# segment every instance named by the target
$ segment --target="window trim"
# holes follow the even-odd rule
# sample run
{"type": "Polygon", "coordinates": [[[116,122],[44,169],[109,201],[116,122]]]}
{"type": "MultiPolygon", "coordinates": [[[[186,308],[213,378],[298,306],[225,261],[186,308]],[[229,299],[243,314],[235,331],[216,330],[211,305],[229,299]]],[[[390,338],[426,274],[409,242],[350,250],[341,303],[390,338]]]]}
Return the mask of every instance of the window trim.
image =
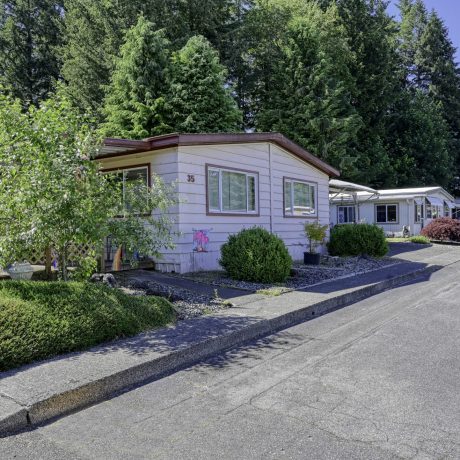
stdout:
{"type": "MultiPolygon", "coordinates": [[[[283,176],[283,184],[282,199],[283,213],[283,217],[289,219],[313,219],[318,220],[318,182],[310,181],[305,180],[292,177],[283,176]],[[286,181],[296,182],[313,186],[315,191],[314,195],[315,199],[315,213],[308,216],[294,215],[290,214],[286,214],[286,208],[284,200],[285,198],[286,181]]],[[[291,193],[291,200],[292,198],[292,191],[291,193]]],[[[290,204],[293,205],[293,203],[290,204]]]]}
{"type": "Polygon", "coordinates": [[[417,224],[421,224],[425,219],[425,204],[420,204],[414,203],[414,223],[417,224]],[[421,207],[420,219],[418,219],[418,215],[417,210],[418,207],[421,207]]]}
{"type": "MultiPolygon", "coordinates": [[[[236,168],[205,163],[205,189],[206,211],[206,216],[230,216],[260,217],[260,204],[259,181],[259,172],[255,171],[236,168]],[[216,169],[223,171],[242,173],[246,175],[246,177],[251,176],[255,177],[255,195],[256,193],[255,201],[256,209],[255,211],[237,212],[229,211],[231,212],[211,210],[209,204],[209,169],[216,169]]],[[[218,199],[222,199],[220,195],[218,199]]]]}
{"type": "Polygon", "coordinates": [[[380,203],[374,205],[374,220],[377,225],[399,225],[400,215],[399,203],[380,203]],[[386,211],[386,219],[388,219],[388,206],[396,206],[396,208],[397,220],[393,222],[387,222],[389,221],[382,222],[378,222],[377,219],[377,207],[380,206],[384,206],[387,208],[386,211]]]}
{"type": "Polygon", "coordinates": [[[127,170],[132,170],[144,168],[147,168],[148,178],[148,186],[150,189],[151,185],[151,179],[152,181],[151,172],[151,163],[145,163],[143,164],[136,164],[119,167],[111,168],[103,168],[99,171],[104,174],[111,172],[116,172],[118,171],[123,172],[127,170]]]}
{"type": "Polygon", "coordinates": [[[357,206],[355,205],[337,205],[337,224],[340,225],[341,225],[339,222],[339,209],[342,208],[353,208],[354,210],[354,218],[355,218],[353,222],[345,222],[342,224],[352,224],[357,222],[357,206]]]}
{"type": "Polygon", "coordinates": [[[448,217],[452,218],[452,210],[444,201],[444,205],[443,209],[444,213],[443,217],[448,217]]]}
{"type": "MultiPolygon", "coordinates": [[[[144,168],[147,168],[147,174],[148,174],[147,178],[148,188],[150,189],[152,184],[151,163],[145,163],[141,164],[135,164],[118,167],[112,168],[103,168],[99,171],[103,174],[114,172],[123,172],[127,170],[132,170],[144,168]]],[[[150,216],[152,213],[143,213],[141,214],[137,214],[135,215],[141,217],[144,216],[150,216]]],[[[113,217],[115,218],[122,218],[125,216],[120,214],[113,217]]],[[[124,201],[124,194],[123,199],[124,201]]]]}

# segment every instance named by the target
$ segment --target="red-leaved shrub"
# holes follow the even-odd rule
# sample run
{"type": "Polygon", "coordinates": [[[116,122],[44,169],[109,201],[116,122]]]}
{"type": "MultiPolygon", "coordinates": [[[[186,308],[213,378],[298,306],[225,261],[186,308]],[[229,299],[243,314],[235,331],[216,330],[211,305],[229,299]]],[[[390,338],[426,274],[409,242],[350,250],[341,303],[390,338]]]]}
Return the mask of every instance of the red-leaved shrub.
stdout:
{"type": "Polygon", "coordinates": [[[458,220],[446,217],[442,217],[434,220],[421,230],[421,235],[433,240],[453,241],[460,242],[460,221],[458,220]]]}

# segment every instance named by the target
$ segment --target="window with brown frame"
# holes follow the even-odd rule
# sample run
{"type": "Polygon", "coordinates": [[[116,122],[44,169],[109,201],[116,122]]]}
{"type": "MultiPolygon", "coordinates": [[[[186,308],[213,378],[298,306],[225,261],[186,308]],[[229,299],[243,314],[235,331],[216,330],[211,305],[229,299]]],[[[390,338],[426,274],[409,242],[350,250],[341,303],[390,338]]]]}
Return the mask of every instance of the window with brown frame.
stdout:
{"type": "MultiPolygon", "coordinates": [[[[140,165],[136,166],[113,169],[108,169],[101,171],[105,174],[110,174],[114,182],[118,183],[120,185],[117,189],[120,194],[119,200],[120,204],[120,207],[126,210],[130,208],[130,200],[135,199],[137,200],[144,193],[146,194],[150,184],[150,165],[140,165]]],[[[124,212],[120,212],[121,215],[124,212]]]]}
{"type": "Polygon", "coordinates": [[[316,195],[317,185],[314,183],[288,178],[284,178],[284,217],[313,217],[317,215],[316,200],[316,195]]]}
{"type": "Polygon", "coordinates": [[[246,215],[258,215],[258,174],[257,172],[207,165],[207,214],[224,214],[233,215],[237,214],[246,215]]]}

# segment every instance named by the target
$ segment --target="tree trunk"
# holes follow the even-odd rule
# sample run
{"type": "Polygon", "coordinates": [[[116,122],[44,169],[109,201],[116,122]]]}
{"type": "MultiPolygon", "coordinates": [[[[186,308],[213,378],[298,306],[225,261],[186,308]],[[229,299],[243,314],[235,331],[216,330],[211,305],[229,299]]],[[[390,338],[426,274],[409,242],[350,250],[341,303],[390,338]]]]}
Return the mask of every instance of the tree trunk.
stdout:
{"type": "Polygon", "coordinates": [[[45,268],[46,278],[49,280],[51,280],[52,276],[52,265],[51,248],[52,247],[48,246],[45,251],[45,268]]]}
{"type": "Polygon", "coordinates": [[[66,244],[61,248],[60,252],[59,257],[60,264],[59,262],[59,270],[60,276],[63,281],[68,281],[67,259],[67,244],[66,244]]]}

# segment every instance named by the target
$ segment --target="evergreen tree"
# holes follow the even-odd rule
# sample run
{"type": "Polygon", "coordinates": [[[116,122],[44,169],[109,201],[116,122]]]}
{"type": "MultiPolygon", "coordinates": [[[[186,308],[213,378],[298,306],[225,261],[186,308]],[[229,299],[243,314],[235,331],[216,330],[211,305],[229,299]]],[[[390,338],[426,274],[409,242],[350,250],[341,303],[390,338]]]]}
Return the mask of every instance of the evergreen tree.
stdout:
{"type": "Polygon", "coordinates": [[[382,0],[336,0],[341,18],[349,39],[350,46],[355,57],[350,67],[351,72],[356,82],[356,91],[353,96],[354,105],[363,122],[363,127],[358,133],[358,148],[360,172],[352,179],[378,187],[384,186],[394,180],[392,166],[385,144],[387,133],[387,116],[400,91],[400,79],[398,70],[399,60],[397,53],[397,29],[395,23],[388,15],[386,11],[386,2],[382,0]]]}
{"type": "Polygon", "coordinates": [[[233,89],[235,98],[239,107],[243,114],[243,124],[245,128],[253,128],[253,120],[251,108],[251,96],[256,82],[250,60],[248,50],[253,47],[257,38],[253,33],[248,17],[251,13],[254,4],[254,0],[233,0],[231,3],[230,14],[224,26],[219,40],[216,45],[221,56],[222,61],[228,69],[228,80],[233,89]]]}
{"type": "Polygon", "coordinates": [[[220,64],[218,53],[203,36],[196,36],[189,39],[184,47],[173,55],[169,78],[169,89],[166,98],[165,111],[168,115],[169,124],[174,131],[191,133],[198,132],[232,132],[241,130],[242,124],[242,116],[226,85],[226,68],[220,64]]]}
{"type": "Polygon", "coordinates": [[[422,0],[401,0],[398,5],[401,15],[401,19],[399,37],[400,44],[398,50],[403,70],[402,75],[403,79],[408,86],[412,86],[419,87],[421,78],[418,67],[416,66],[415,57],[420,45],[420,41],[426,27],[428,20],[428,13],[422,0]]]}
{"type": "Polygon", "coordinates": [[[66,13],[64,31],[65,43],[61,51],[63,63],[62,74],[68,85],[68,92],[75,105],[82,111],[86,111],[100,116],[104,93],[104,88],[108,83],[127,30],[137,23],[137,17],[141,14],[154,25],[155,30],[164,29],[174,49],[178,49],[184,45],[190,36],[201,33],[217,45],[230,15],[231,0],[106,0],[102,1],[86,0],[65,0],[66,13]]]}
{"type": "Polygon", "coordinates": [[[166,38],[163,30],[155,31],[155,26],[140,15],[137,24],[127,32],[125,42],[121,48],[120,57],[116,60],[115,69],[108,87],[103,110],[106,120],[102,127],[102,132],[107,136],[121,137],[139,139],[169,131],[164,122],[162,107],[164,102],[163,97],[166,90],[166,82],[165,78],[169,60],[169,42],[166,38]]]}
{"type": "Polygon", "coordinates": [[[403,54],[407,59],[405,63],[407,75],[406,83],[408,87],[419,89],[432,98],[435,103],[439,104],[442,115],[448,124],[450,132],[449,150],[452,162],[456,165],[457,175],[460,175],[460,80],[459,73],[455,60],[455,49],[448,35],[448,31],[443,22],[434,11],[427,15],[422,1],[418,0],[413,4],[407,0],[401,26],[403,42],[410,45],[404,49],[409,49],[410,53],[403,54]]]}
{"type": "Polygon", "coordinates": [[[443,22],[434,11],[432,12],[426,27],[420,39],[420,45],[417,50],[415,57],[415,63],[419,70],[420,78],[420,82],[419,87],[423,90],[428,92],[434,99],[442,104],[445,119],[448,122],[454,138],[458,141],[460,140],[460,80],[455,61],[455,50],[448,36],[448,32],[443,22]]]}
{"type": "Polygon", "coordinates": [[[63,65],[61,70],[63,77],[67,83],[67,93],[73,104],[82,112],[87,112],[100,117],[101,106],[104,96],[104,86],[108,84],[113,67],[115,57],[122,42],[123,35],[126,30],[128,21],[120,13],[119,5],[123,5],[126,0],[109,0],[102,2],[90,0],[65,0],[66,15],[65,13],[64,33],[65,43],[61,50],[63,65]]]}
{"type": "Polygon", "coordinates": [[[3,85],[10,89],[14,97],[18,98],[25,104],[31,103],[36,104],[47,96],[52,89],[55,82],[59,77],[59,63],[56,50],[61,42],[60,24],[63,11],[61,2],[50,0],[14,0],[1,2],[0,11],[0,75],[3,85]]]}
{"type": "Polygon", "coordinates": [[[387,148],[396,173],[393,181],[386,185],[396,187],[426,185],[440,185],[447,188],[450,184],[454,173],[454,160],[451,155],[450,146],[451,133],[448,125],[443,117],[443,112],[440,107],[431,97],[419,90],[405,91],[396,105],[388,125],[387,142],[387,148]]]}
{"type": "Polygon", "coordinates": [[[351,96],[354,90],[353,83],[348,67],[352,58],[345,35],[335,8],[331,8],[323,12],[317,5],[311,4],[302,11],[302,15],[291,20],[286,33],[282,58],[278,60],[277,67],[273,73],[271,88],[256,119],[258,130],[274,130],[282,132],[326,161],[342,170],[344,174],[349,176],[356,173],[354,163],[356,159],[354,150],[357,131],[360,127],[360,119],[351,103],[351,96]]]}

